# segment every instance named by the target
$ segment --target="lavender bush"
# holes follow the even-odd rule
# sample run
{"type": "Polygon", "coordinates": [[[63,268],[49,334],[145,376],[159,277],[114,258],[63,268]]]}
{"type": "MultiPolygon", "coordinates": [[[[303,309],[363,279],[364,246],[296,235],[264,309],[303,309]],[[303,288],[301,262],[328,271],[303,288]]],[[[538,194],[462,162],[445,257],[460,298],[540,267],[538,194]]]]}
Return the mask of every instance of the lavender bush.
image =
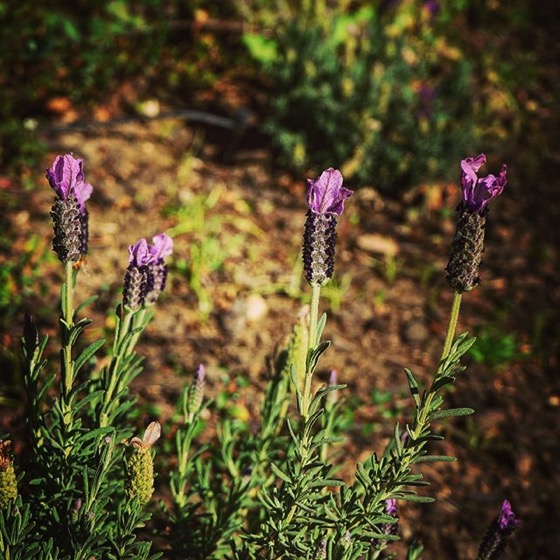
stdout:
{"type": "MultiPolygon", "coordinates": [[[[142,372],[142,359],[135,351],[140,336],[153,315],[167,279],[165,259],[173,253],[172,239],[165,234],[154,235],[151,245],[143,238],[131,245],[123,283],[123,299],[115,311],[116,326],[110,350],[102,339],[83,345],[79,340],[91,321],[80,316],[93,297],[76,306],[75,288],[88,243],[88,214],[85,204],[94,189],[84,179],[83,162],[70,155],[58,156],[46,176],[56,195],[51,213],[54,227],[53,248],[65,268],[60,300],[60,363],[57,371],[43,356],[48,340],[40,335],[30,316],[25,317],[22,341],[30,458],[24,473],[11,453],[9,440],[0,440],[0,552],[5,559],[145,559],[163,556],[152,544],[153,539],[171,559],[322,559],[350,560],[391,558],[391,543],[399,538],[399,501],[429,502],[432,498],[416,494],[416,488],[428,485],[419,468],[426,462],[455,460],[451,457],[432,454],[431,446],[443,438],[432,427],[441,419],[472,414],[472,408],[445,408],[445,389],[465,370],[459,361],[475,340],[466,334],[455,336],[461,297],[478,284],[488,203],[503,190],[506,183],[505,165],[499,176],[478,177],[485,155],[461,161],[463,198],[458,207],[459,218],[446,276],[455,294],[442,354],[429,384],[422,388],[411,371],[405,370],[411,397],[410,422],[403,426],[396,424],[388,446],[357,465],[352,480],[340,479],[330,448],[342,439],[339,393],[344,388],[333,371],[328,384],[317,388],[313,378],[331,343],[323,339],[327,318],[319,313],[322,287],[332,278],[335,261],[336,221],[353,192],[344,187],[341,172],[330,167],[308,185],[308,209],[303,238],[304,274],[312,290],[308,314],[296,321],[288,345],[269,366],[269,377],[260,412],[257,432],[227,416],[218,423],[213,445],[199,443],[203,412],[213,404],[205,398],[205,367],[200,364],[191,383],[184,388],[177,410],[180,421],[168,429],[174,432],[173,452],[168,458],[173,467],[170,473],[158,473],[170,499],[154,504],[154,453],[161,435],[161,424],[152,421],[143,433],[134,435],[132,381],[142,372]],[[159,520],[144,530],[155,511],[159,520]],[[106,351],[106,360],[95,360],[106,351]]],[[[505,500],[499,516],[491,525],[479,549],[478,560],[499,559],[519,521],[505,500]]],[[[422,546],[411,543],[407,559],[421,558],[422,546]]]]}

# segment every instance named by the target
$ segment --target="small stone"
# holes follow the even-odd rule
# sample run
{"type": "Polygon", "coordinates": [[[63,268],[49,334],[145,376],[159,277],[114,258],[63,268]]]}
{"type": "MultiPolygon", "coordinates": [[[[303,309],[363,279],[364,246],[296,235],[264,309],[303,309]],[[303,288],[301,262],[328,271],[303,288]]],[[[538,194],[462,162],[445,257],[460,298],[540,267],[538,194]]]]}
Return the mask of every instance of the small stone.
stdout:
{"type": "Polygon", "coordinates": [[[393,257],[397,255],[399,251],[398,243],[392,238],[376,234],[364,234],[358,237],[357,243],[358,247],[364,251],[376,254],[380,254],[389,257],[393,257]]]}

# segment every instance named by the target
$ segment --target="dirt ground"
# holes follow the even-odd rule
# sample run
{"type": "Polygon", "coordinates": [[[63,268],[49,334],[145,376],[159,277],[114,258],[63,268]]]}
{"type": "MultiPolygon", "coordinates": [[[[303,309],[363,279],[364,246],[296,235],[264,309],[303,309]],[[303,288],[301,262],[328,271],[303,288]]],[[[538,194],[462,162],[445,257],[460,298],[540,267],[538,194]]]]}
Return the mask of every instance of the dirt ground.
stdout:
{"type": "MultiPolygon", "coordinates": [[[[57,154],[71,152],[85,160],[85,177],[95,188],[90,204],[90,253],[86,270],[79,278],[78,298],[100,293],[100,298],[88,314],[94,321],[88,336],[93,339],[112,324],[104,315],[118,300],[129,244],[163,231],[174,234],[175,246],[168,288],[138,351],[146,356],[145,370],[134,387],[147,414],[166,421],[186,379],[200,362],[206,364],[211,394],[243,377],[251,380],[238,402],[254,415],[263,388],[265,358],[284,341],[309,293],[301,279],[300,248],[305,210],[305,177],[294,177],[273,167],[271,152],[247,133],[225,164],[222,157],[229,144],[229,131],[194,126],[179,118],[154,121],[128,123],[97,129],[44,134],[50,152],[45,168],[57,154]],[[208,251],[198,270],[199,297],[185,272],[185,264],[196,258],[196,250],[208,251]]],[[[426,546],[425,558],[474,559],[479,541],[505,497],[523,521],[505,558],[558,559],[560,507],[558,498],[560,387],[557,370],[558,332],[556,307],[559,301],[558,243],[558,199],[553,185],[533,175],[532,192],[527,192],[528,169],[514,155],[508,162],[510,181],[503,195],[494,202],[490,215],[481,286],[464,297],[459,328],[487,341],[480,351],[498,348],[505,337],[513,336],[516,343],[503,364],[467,359],[468,368],[449,397],[450,405],[474,407],[476,416],[442,426],[446,439],[434,452],[459,457],[455,464],[438,464],[425,470],[435,505],[404,505],[401,512],[403,538],[419,537],[426,546]]],[[[395,420],[408,420],[404,366],[425,380],[438,361],[452,297],[443,273],[455,225],[454,209],[459,199],[459,184],[425,185],[396,199],[379,194],[372,184],[356,191],[339,223],[334,288],[326,288],[322,307],[329,315],[325,335],[334,343],[321,364],[323,380],[334,367],[356,405],[346,448],[353,463],[382,448],[395,420]],[[393,393],[394,405],[383,404],[378,395],[393,393]]],[[[53,196],[45,180],[36,177],[41,187],[25,193],[29,200],[14,218],[20,243],[32,232],[39,234],[47,249],[50,235],[49,211],[53,196]]],[[[46,288],[62,274],[55,261],[47,262],[41,282],[46,288]]],[[[26,310],[35,310],[40,300],[28,301],[26,310]]],[[[491,159],[490,171],[496,172],[501,161],[491,159]]]]}

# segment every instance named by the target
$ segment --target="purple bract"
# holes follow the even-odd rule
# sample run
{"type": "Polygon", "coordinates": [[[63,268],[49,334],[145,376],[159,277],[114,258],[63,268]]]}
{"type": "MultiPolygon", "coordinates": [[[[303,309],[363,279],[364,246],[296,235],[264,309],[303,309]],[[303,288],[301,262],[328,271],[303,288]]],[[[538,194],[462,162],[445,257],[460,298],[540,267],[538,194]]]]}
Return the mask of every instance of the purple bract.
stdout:
{"type": "Polygon", "coordinates": [[[331,168],[327,168],[315,181],[308,179],[307,203],[311,211],[316,214],[327,214],[340,215],[344,209],[344,201],[352,195],[354,192],[342,186],[343,180],[342,174],[338,170],[331,168]]]}
{"type": "Polygon", "coordinates": [[[507,182],[506,173],[507,166],[503,163],[499,176],[497,177],[491,174],[484,177],[478,177],[477,173],[482,165],[486,162],[486,156],[481,154],[474,158],[469,157],[461,161],[461,179],[463,200],[472,213],[482,213],[485,209],[490,201],[502,192],[507,182]]]}
{"type": "Polygon", "coordinates": [[[158,234],[152,238],[154,245],[149,245],[145,238],[141,238],[133,245],[129,246],[129,264],[138,267],[145,266],[149,264],[163,261],[164,258],[172,254],[173,248],[173,240],[165,234],[158,234]]]}
{"type": "Polygon", "coordinates": [[[74,158],[70,153],[63,156],[57,156],[52,167],[47,170],[46,176],[51,186],[61,200],[66,200],[70,194],[74,194],[77,200],[81,212],[85,212],[85,203],[89,198],[93,190],[92,186],[84,181],[83,166],[83,160],[74,158]]]}
{"type": "Polygon", "coordinates": [[[139,268],[148,264],[151,257],[150,253],[146,239],[142,238],[133,245],[129,245],[129,264],[139,268]]]}
{"type": "Polygon", "coordinates": [[[167,235],[162,233],[157,235],[152,238],[154,244],[149,246],[150,260],[155,261],[163,260],[166,257],[172,254],[173,250],[173,240],[167,235]]]}
{"type": "Polygon", "coordinates": [[[504,500],[501,507],[500,512],[498,519],[498,523],[500,530],[505,530],[509,531],[515,529],[520,523],[520,521],[512,510],[511,505],[508,500],[504,500]]]}

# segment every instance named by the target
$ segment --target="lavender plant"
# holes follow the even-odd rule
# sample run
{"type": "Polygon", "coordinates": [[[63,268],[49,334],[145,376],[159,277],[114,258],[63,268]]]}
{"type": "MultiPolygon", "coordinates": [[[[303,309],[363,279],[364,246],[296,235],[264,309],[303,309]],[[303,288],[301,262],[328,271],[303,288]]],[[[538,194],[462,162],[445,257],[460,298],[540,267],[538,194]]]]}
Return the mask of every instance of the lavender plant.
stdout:
{"type": "Polygon", "coordinates": [[[1,551],[5,558],[150,558],[151,543],[138,541],[135,531],[150,519],[144,508],[154,479],[149,467],[152,458],[149,446],[131,441],[134,451],[125,462],[125,446],[120,443],[132,435],[130,412],[135,400],[129,392],[129,383],[141,370],[141,360],[134,352],[135,343],[153,314],[153,305],[165,285],[166,269],[163,259],[172,252],[172,240],[163,234],[155,237],[151,247],[143,239],[130,248],[130,265],[125,277],[124,302],[116,311],[117,326],[112,351],[107,359],[109,365],[96,372],[96,357],[106,341],[97,340],[85,345],[80,341],[91,320],[77,317],[95,297],[76,305],[74,297],[80,262],[88,252],[88,212],[85,204],[94,189],[84,180],[83,161],[69,154],[57,157],[46,176],[56,195],[51,212],[54,228],[53,249],[65,268],[60,300],[60,361],[58,374],[44,356],[49,337],[41,337],[30,316],[26,316],[22,341],[24,360],[24,384],[27,395],[31,461],[18,482],[18,494],[0,516],[1,551]]]}
{"type": "MultiPolygon", "coordinates": [[[[159,502],[162,522],[151,526],[171,559],[295,559],[372,560],[390,557],[390,544],[399,538],[399,501],[428,502],[433,499],[415,491],[429,484],[418,469],[424,462],[453,461],[452,457],[432,454],[431,445],[442,439],[433,426],[441,419],[472,414],[472,408],[445,408],[445,390],[464,369],[459,361],[475,340],[465,334],[455,336],[461,296],[478,284],[488,202],[502,192],[507,180],[505,165],[499,176],[478,177],[485,155],[461,161],[462,200],[458,208],[459,218],[447,269],[449,285],[456,291],[441,358],[429,383],[423,388],[409,369],[405,370],[411,397],[410,422],[396,425],[388,445],[358,465],[351,480],[340,478],[333,446],[342,441],[339,392],[344,388],[333,370],[327,385],[317,386],[315,374],[331,343],[323,338],[328,318],[319,314],[322,290],[334,273],[337,220],[353,192],[344,187],[341,172],[330,167],[308,185],[308,209],[303,238],[303,271],[311,289],[311,305],[295,324],[287,344],[268,364],[268,379],[256,430],[230,416],[216,418],[215,441],[201,444],[198,437],[216,408],[205,396],[206,370],[200,364],[192,381],[185,386],[169,431],[174,433],[174,458],[169,457],[172,469],[162,482],[169,485],[169,500],[159,502]]],[[[154,236],[151,245],[143,238],[129,247],[129,264],[124,275],[122,303],[117,306],[114,338],[103,368],[96,365],[105,340],[80,344],[90,320],[78,317],[92,298],[76,306],[73,298],[82,260],[87,252],[88,216],[85,204],[93,189],[84,179],[83,162],[70,155],[58,156],[46,175],[57,196],[51,213],[54,224],[53,248],[64,266],[60,312],[61,344],[59,374],[45,356],[48,338],[41,336],[30,315],[25,318],[22,341],[31,460],[25,472],[15,468],[8,441],[0,441],[0,554],[9,559],[144,559],[160,557],[149,540],[139,540],[138,531],[150,521],[155,472],[154,447],[162,432],[159,422],[150,422],[142,438],[134,435],[132,382],[142,371],[142,360],[135,350],[142,332],[151,319],[168,274],[165,260],[173,251],[172,239],[164,234],[154,236]]],[[[477,560],[497,560],[519,522],[507,501],[482,542],[477,560]]],[[[421,559],[422,546],[412,543],[407,558],[421,559]]]]}

